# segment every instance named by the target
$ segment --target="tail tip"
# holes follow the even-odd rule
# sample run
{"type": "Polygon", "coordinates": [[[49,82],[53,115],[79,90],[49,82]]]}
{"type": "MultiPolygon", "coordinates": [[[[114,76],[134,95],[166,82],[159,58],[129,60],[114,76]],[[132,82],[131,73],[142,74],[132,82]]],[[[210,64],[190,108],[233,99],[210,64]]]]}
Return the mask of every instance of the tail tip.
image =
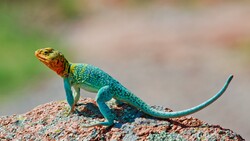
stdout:
{"type": "Polygon", "coordinates": [[[234,75],[232,74],[231,74],[228,79],[228,83],[229,82],[233,79],[234,75]]]}

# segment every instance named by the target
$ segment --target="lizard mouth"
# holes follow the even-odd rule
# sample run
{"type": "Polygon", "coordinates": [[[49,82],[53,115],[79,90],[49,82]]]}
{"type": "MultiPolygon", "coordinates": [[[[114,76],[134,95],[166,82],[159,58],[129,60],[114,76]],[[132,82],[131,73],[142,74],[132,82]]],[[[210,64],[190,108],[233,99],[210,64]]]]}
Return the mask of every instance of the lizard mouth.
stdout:
{"type": "Polygon", "coordinates": [[[36,50],[38,51],[35,51],[35,55],[39,60],[43,62],[47,62],[47,59],[41,56],[43,55],[40,54],[40,50],[36,50]]]}
{"type": "Polygon", "coordinates": [[[39,60],[43,62],[46,62],[47,60],[43,58],[39,57],[38,58],[39,60]]]}

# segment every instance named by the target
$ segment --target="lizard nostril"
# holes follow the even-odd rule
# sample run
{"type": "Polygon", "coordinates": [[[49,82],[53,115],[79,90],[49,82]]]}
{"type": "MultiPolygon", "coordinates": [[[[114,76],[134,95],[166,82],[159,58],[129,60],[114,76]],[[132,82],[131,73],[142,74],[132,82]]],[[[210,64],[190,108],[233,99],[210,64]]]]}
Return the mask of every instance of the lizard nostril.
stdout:
{"type": "Polygon", "coordinates": [[[35,53],[36,57],[40,52],[40,50],[36,50],[35,53]]]}

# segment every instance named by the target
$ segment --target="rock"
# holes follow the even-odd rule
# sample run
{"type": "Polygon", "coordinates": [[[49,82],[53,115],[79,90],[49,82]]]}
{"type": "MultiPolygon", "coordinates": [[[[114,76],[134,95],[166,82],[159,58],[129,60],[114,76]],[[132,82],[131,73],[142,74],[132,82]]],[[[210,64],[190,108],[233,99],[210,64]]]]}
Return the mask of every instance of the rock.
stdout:
{"type": "MultiPolygon", "coordinates": [[[[115,119],[115,125],[111,127],[105,127],[101,126],[97,127],[85,128],[84,125],[104,120],[94,100],[87,98],[80,100],[77,107],[81,114],[73,114],[67,117],[67,113],[69,109],[67,103],[64,101],[60,101],[52,102],[39,106],[25,114],[0,117],[0,140],[11,140],[15,139],[20,140],[127,140],[131,141],[140,140],[156,140],[160,141],[165,140],[216,140],[220,139],[225,140],[244,140],[241,136],[229,129],[225,129],[217,125],[211,125],[200,120],[189,116],[185,117],[169,119],[159,119],[146,115],[142,112],[126,104],[116,105],[114,101],[108,103],[112,109],[116,116],[115,119]]],[[[161,107],[153,107],[159,110],[171,111],[171,110],[161,107]]]]}

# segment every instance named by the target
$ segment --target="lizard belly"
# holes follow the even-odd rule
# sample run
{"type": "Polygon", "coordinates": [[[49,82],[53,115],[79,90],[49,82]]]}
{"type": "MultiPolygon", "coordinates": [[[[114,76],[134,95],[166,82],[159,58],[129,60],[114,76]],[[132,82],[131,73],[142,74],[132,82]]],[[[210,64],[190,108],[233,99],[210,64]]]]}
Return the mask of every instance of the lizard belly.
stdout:
{"type": "Polygon", "coordinates": [[[79,85],[79,87],[89,92],[98,92],[99,89],[90,85],[91,84],[83,83],[79,85]]]}

